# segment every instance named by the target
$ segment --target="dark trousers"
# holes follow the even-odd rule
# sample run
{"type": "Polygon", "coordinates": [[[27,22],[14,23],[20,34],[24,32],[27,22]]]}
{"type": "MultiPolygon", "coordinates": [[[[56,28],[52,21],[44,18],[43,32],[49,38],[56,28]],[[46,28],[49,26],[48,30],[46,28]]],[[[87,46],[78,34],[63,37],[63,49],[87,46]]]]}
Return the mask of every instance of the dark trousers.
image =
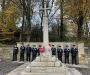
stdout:
{"type": "Polygon", "coordinates": [[[27,53],[26,56],[26,61],[30,61],[30,54],[27,53]]]}
{"type": "Polygon", "coordinates": [[[54,52],[52,52],[52,56],[55,56],[57,54],[54,52]]]}
{"type": "Polygon", "coordinates": [[[77,64],[76,57],[77,56],[72,56],[72,64],[77,64]]]}
{"type": "Polygon", "coordinates": [[[65,64],[68,63],[69,65],[69,56],[65,56],[65,64]]]}
{"type": "Polygon", "coordinates": [[[58,54],[58,61],[59,59],[62,63],[62,56],[59,56],[58,54]]]}
{"type": "Polygon", "coordinates": [[[32,61],[35,60],[36,56],[37,55],[32,55],[32,61]]]}
{"type": "Polygon", "coordinates": [[[20,53],[20,61],[24,61],[24,53],[20,53]]]}
{"type": "Polygon", "coordinates": [[[17,53],[13,53],[13,61],[17,61],[17,53]]]}

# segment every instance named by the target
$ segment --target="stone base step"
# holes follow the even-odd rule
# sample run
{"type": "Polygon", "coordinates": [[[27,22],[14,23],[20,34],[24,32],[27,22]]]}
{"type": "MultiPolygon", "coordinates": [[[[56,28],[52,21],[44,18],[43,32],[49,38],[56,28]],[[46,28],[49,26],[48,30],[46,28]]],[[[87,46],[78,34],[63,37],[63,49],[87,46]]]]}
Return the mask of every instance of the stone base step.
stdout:
{"type": "Polygon", "coordinates": [[[55,63],[53,62],[33,62],[29,65],[32,67],[54,67],[55,65],[55,63]]]}
{"type": "MultiPolygon", "coordinates": [[[[50,73],[26,73],[22,72],[21,75],[65,75],[64,73],[52,73],[54,72],[50,73]]],[[[70,75],[71,74],[66,74],[66,75],[70,75]]]]}
{"type": "Polygon", "coordinates": [[[62,66],[62,63],[60,61],[52,62],[38,62],[32,61],[34,62],[30,62],[32,63],[28,66],[33,67],[58,67],[62,66]]]}
{"type": "Polygon", "coordinates": [[[56,62],[54,61],[58,60],[55,56],[53,57],[38,57],[33,61],[38,62],[56,62]]]}
{"type": "Polygon", "coordinates": [[[51,72],[58,73],[64,73],[65,71],[65,69],[61,67],[31,67],[30,70],[30,72],[39,73],[53,73],[51,72]]]}
{"type": "Polygon", "coordinates": [[[56,61],[56,57],[43,57],[45,58],[41,57],[41,62],[55,62],[56,61]]]}

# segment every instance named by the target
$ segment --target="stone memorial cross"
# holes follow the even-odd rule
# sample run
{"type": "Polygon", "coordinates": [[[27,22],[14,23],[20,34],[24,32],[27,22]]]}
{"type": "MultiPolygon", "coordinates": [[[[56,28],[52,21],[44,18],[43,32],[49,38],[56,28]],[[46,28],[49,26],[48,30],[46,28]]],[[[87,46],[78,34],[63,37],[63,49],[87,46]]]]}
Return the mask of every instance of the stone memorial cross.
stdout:
{"type": "MultiPolygon", "coordinates": [[[[46,5],[47,1],[48,0],[44,0],[44,8],[39,9],[42,10],[44,10],[43,21],[42,25],[43,27],[43,44],[45,48],[45,53],[47,53],[48,52],[49,44],[49,36],[48,25],[48,21],[47,10],[49,10],[51,9],[46,7],[47,3],[46,5]]],[[[49,54],[50,54],[51,53],[49,53],[49,54]]]]}

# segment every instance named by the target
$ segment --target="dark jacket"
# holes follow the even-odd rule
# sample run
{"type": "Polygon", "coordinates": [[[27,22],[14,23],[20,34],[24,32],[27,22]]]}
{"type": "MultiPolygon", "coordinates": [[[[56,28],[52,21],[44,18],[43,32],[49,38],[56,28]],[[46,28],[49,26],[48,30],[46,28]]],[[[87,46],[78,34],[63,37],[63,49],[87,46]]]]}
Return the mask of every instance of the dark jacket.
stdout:
{"type": "Polygon", "coordinates": [[[26,47],[26,53],[29,54],[31,53],[31,47],[26,47]]]}
{"type": "Polygon", "coordinates": [[[71,52],[72,56],[76,56],[78,52],[78,49],[76,48],[71,48],[71,52]]]}
{"type": "Polygon", "coordinates": [[[59,48],[58,47],[57,52],[58,56],[62,56],[63,50],[59,48]]]}
{"type": "Polygon", "coordinates": [[[51,48],[52,54],[52,55],[56,55],[56,48],[51,48]]]}
{"type": "Polygon", "coordinates": [[[37,55],[38,50],[36,49],[38,48],[32,48],[32,55],[37,55]]]}
{"type": "Polygon", "coordinates": [[[14,47],[13,50],[13,54],[17,54],[18,52],[18,47],[14,47]]]}
{"type": "Polygon", "coordinates": [[[24,53],[25,51],[25,46],[21,46],[20,49],[20,53],[24,53]]]}
{"type": "Polygon", "coordinates": [[[65,48],[64,51],[65,56],[68,57],[69,57],[70,49],[65,48]]]}

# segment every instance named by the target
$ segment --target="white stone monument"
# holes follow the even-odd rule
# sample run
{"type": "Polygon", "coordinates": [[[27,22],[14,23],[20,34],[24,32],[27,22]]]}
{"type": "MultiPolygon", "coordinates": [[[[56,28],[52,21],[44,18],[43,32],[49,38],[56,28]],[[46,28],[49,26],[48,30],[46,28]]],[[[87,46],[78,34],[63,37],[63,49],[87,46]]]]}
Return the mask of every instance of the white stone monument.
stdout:
{"type": "MultiPolygon", "coordinates": [[[[49,46],[49,42],[48,29],[48,18],[46,12],[46,10],[49,8],[46,8],[46,1],[48,0],[45,0],[44,2],[44,6],[43,10],[44,8],[44,13],[45,13],[43,17],[43,44],[45,48],[45,52],[40,54],[40,56],[38,57],[32,62],[23,66],[22,65],[21,68],[18,68],[12,72],[7,74],[8,75],[77,75],[75,74],[80,75],[82,74],[76,70],[75,71],[74,73],[74,69],[72,72],[72,67],[70,71],[69,68],[55,57],[52,57],[50,50],[51,52],[51,50],[49,46]],[[22,68],[22,66],[23,67],[23,71],[22,68]]],[[[17,45],[20,46],[20,44],[17,45]]]]}
{"type": "Polygon", "coordinates": [[[55,56],[53,57],[52,58],[51,51],[51,50],[49,46],[49,42],[48,29],[48,19],[46,10],[49,8],[46,8],[46,1],[48,0],[45,0],[44,2],[44,6],[43,10],[44,8],[44,13],[45,13],[43,17],[43,44],[45,48],[45,52],[40,54],[40,57],[38,57],[25,68],[21,73],[21,75],[72,75],[66,66],[67,65],[65,65],[60,61],[58,61],[58,58],[57,60],[55,56]]]}

